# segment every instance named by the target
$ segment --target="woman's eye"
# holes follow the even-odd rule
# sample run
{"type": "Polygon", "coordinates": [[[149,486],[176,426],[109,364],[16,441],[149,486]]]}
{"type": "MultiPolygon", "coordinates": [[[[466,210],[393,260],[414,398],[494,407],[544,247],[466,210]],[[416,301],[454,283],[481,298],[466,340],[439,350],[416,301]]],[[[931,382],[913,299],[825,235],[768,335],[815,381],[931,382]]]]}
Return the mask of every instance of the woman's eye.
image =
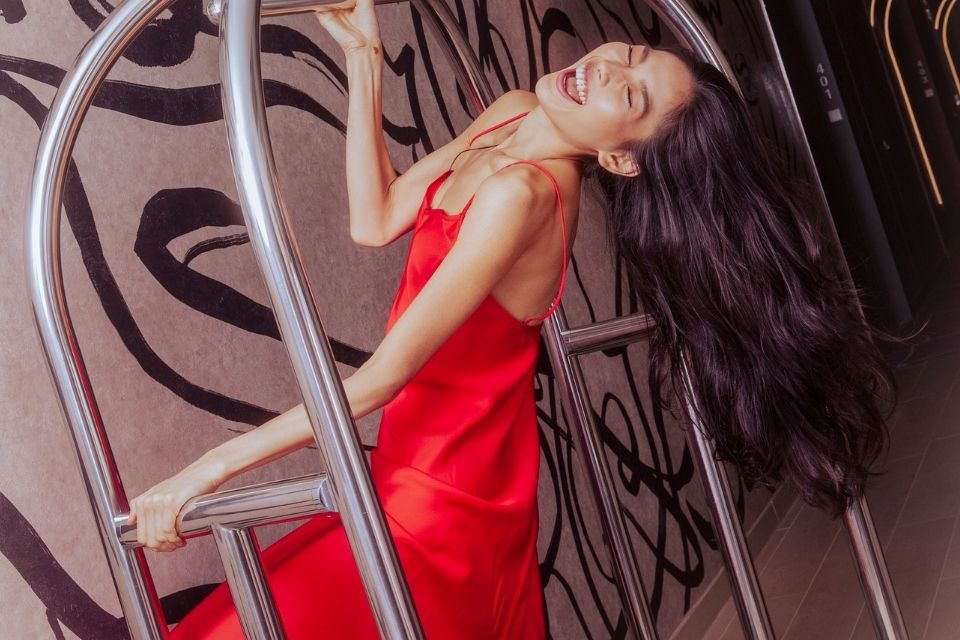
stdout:
{"type": "MultiPolygon", "coordinates": [[[[631,60],[633,48],[631,45],[628,45],[627,50],[626,61],[626,65],[629,67],[631,63],[631,60]]],[[[632,96],[631,91],[629,85],[627,87],[627,100],[628,108],[632,108],[632,96]]]]}

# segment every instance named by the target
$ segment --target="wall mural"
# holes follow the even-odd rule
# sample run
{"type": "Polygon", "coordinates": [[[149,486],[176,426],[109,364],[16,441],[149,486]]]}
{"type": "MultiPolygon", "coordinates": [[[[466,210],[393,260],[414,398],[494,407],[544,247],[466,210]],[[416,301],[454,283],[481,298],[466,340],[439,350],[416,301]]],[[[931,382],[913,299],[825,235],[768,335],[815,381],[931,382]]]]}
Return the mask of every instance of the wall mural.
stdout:
{"type": "MultiPolygon", "coordinates": [[[[259,425],[299,401],[278,329],[249,249],[226,152],[223,129],[217,70],[217,27],[206,18],[200,0],[177,1],[128,47],[94,99],[67,173],[64,197],[64,271],[72,315],[130,498],[224,439],[259,425]],[[260,353],[272,354],[254,370],[247,365],[260,353]],[[268,385],[255,379],[270,371],[268,385]]],[[[39,131],[52,97],[78,50],[114,6],[105,0],[0,1],[0,116],[6,141],[0,187],[7,273],[3,290],[0,394],[13,407],[0,448],[0,592],[11,637],[111,639],[128,636],[29,314],[22,266],[23,207],[39,131]]],[[[305,233],[299,235],[337,361],[347,371],[361,365],[377,345],[409,238],[377,254],[348,245],[342,170],[347,86],[340,52],[312,17],[266,18],[261,31],[265,93],[284,194],[305,233]],[[360,312],[352,302],[354,293],[380,307],[360,312]]],[[[583,357],[593,407],[641,564],[642,577],[661,633],[667,637],[720,566],[715,537],[676,405],[664,413],[648,385],[643,343],[583,357]]],[[[606,556],[606,550],[543,345],[536,379],[541,446],[540,565],[551,638],[630,638],[606,556]]],[[[643,2],[627,0],[547,3],[455,0],[452,7],[495,90],[531,89],[539,76],[567,65],[606,39],[659,44],[674,38],[643,2]]],[[[384,129],[396,166],[400,171],[459,132],[470,119],[469,105],[417,12],[407,4],[378,6],[385,44],[384,129]]],[[[755,0],[692,1],[731,61],[760,126],[794,169],[801,167],[790,128],[782,123],[784,90],[755,0]]],[[[572,326],[639,311],[618,264],[600,252],[602,212],[596,201],[585,201],[564,302],[572,326]]],[[[224,577],[211,543],[199,541],[174,554],[147,553],[169,623],[176,622],[224,577]]],[[[315,445],[271,465],[272,478],[317,471],[315,445]]],[[[734,475],[738,511],[748,523],[769,500],[769,492],[747,492],[734,475]]],[[[363,441],[373,443],[375,423],[362,425],[363,441]]],[[[254,474],[224,488],[260,481],[254,474]]]]}

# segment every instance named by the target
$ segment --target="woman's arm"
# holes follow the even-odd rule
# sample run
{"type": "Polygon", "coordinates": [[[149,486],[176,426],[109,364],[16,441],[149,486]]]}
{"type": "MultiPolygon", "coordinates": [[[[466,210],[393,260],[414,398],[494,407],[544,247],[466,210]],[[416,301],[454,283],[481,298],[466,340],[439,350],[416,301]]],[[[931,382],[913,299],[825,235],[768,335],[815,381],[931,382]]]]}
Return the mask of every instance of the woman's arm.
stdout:
{"type": "Polygon", "coordinates": [[[382,47],[378,45],[354,49],[346,53],[346,66],[348,77],[349,103],[346,142],[346,176],[351,238],[357,243],[369,245],[381,238],[386,224],[387,194],[390,185],[398,176],[391,163],[382,130],[382,107],[381,84],[383,61],[382,47]]]}
{"type": "MultiPolygon", "coordinates": [[[[352,415],[358,419],[388,403],[447,339],[474,311],[520,256],[551,221],[554,193],[540,180],[534,185],[541,173],[528,165],[510,167],[487,179],[477,192],[470,214],[465,218],[453,247],[413,301],[396,322],[369,359],[343,382],[352,415]]],[[[224,482],[234,476],[282,457],[312,442],[314,437],[304,406],[300,404],[268,422],[209,451],[197,463],[207,468],[224,482]]]]}
{"type": "Polygon", "coordinates": [[[360,245],[382,246],[392,242],[412,226],[424,191],[430,182],[449,166],[458,153],[467,147],[471,138],[487,127],[524,109],[530,110],[538,103],[534,93],[520,90],[508,91],[487,108],[456,138],[419,160],[403,174],[398,174],[391,163],[382,130],[382,86],[383,50],[373,0],[357,0],[353,6],[345,1],[319,7],[314,11],[318,20],[338,43],[345,54],[349,97],[346,143],[346,174],[351,238],[360,245]]]}
{"type": "MultiPolygon", "coordinates": [[[[506,168],[484,181],[476,194],[470,213],[463,221],[455,244],[408,307],[404,310],[368,361],[343,381],[352,416],[359,418],[389,402],[437,350],[478,307],[519,258],[554,221],[554,192],[538,170],[523,164],[506,168]]],[[[180,510],[189,498],[212,491],[235,475],[285,456],[313,441],[314,435],[301,404],[258,427],[219,445],[176,474],[131,501],[129,524],[138,523],[138,540],[147,547],[169,552],[184,545],[175,525],[180,510]]]]}
{"type": "MultiPolygon", "coordinates": [[[[313,442],[314,434],[306,412],[305,406],[301,403],[252,430],[233,438],[210,450],[190,466],[204,470],[204,474],[216,480],[218,486],[235,476],[283,457],[313,442]]],[[[375,361],[371,358],[342,382],[353,418],[357,420],[388,403],[399,390],[396,382],[378,368],[370,364],[375,361]]]]}
{"type": "Polygon", "coordinates": [[[388,186],[398,176],[390,161],[382,130],[381,82],[383,62],[383,49],[373,0],[358,0],[351,6],[345,2],[318,7],[315,12],[316,18],[336,41],[345,54],[348,86],[348,108],[346,146],[346,171],[351,237],[356,241],[362,243],[381,234],[388,186]]]}
{"type": "MultiPolygon", "coordinates": [[[[172,551],[185,545],[186,541],[179,536],[177,519],[184,504],[193,497],[215,491],[221,484],[244,472],[285,456],[314,441],[314,433],[302,403],[246,433],[229,440],[208,451],[176,474],[162,481],[130,501],[127,525],[137,525],[137,540],[143,545],[158,551],[172,551]]],[[[372,357],[343,382],[352,415],[357,419],[386,404],[398,391],[395,380],[370,363],[375,361],[372,357]]]]}

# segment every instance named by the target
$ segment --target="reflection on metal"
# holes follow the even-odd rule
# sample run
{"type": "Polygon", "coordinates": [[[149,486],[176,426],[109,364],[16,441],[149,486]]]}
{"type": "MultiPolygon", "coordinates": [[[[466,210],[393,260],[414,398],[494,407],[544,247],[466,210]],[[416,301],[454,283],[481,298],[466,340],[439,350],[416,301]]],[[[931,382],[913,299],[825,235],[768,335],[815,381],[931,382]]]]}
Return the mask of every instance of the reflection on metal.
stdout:
{"type": "Polygon", "coordinates": [[[948,36],[951,15],[956,5],[957,0],[943,0],[937,12],[934,25],[935,30],[941,30],[941,34],[942,44],[951,74],[957,90],[960,94],[960,75],[959,77],[954,53],[951,48],[948,36]],[[943,19],[941,23],[941,16],[943,19]]]}
{"type": "Polygon", "coordinates": [[[727,575],[743,630],[749,639],[772,639],[776,637],[739,519],[725,467],[716,460],[712,442],[703,430],[700,418],[702,413],[688,368],[688,356],[681,352],[681,375],[684,387],[687,412],[691,422],[690,433],[693,439],[693,449],[701,480],[704,484],[709,500],[714,526],[727,571],[727,575]]]}
{"type": "Polygon", "coordinates": [[[908,115],[915,140],[919,148],[927,175],[937,204],[942,206],[944,202],[928,153],[927,148],[920,131],[913,108],[902,74],[899,63],[894,52],[890,30],[890,15],[894,0],[888,0],[885,8],[883,22],[883,39],[900,91],[902,100],[908,115]]]}
{"type": "Polygon", "coordinates": [[[245,638],[269,640],[283,640],[285,637],[279,616],[263,570],[259,563],[260,551],[254,528],[236,528],[214,525],[211,530],[225,571],[226,579],[245,638]]]}
{"type": "Polygon", "coordinates": [[[848,542],[854,559],[862,589],[867,596],[866,603],[869,608],[877,635],[882,640],[907,640],[909,636],[882,553],[882,548],[865,498],[861,497],[846,510],[844,517],[849,534],[848,542]]]}
{"type": "MultiPolygon", "coordinates": [[[[246,222],[304,398],[304,404],[331,475],[315,475],[231,490],[192,499],[182,510],[182,533],[188,537],[213,532],[227,571],[229,585],[248,635],[259,638],[284,637],[260,566],[253,525],[287,521],[340,509],[382,634],[390,638],[420,638],[422,633],[358,444],[340,379],[309,289],[278,189],[263,100],[259,59],[259,17],[308,11],[324,3],[290,0],[236,1],[210,0],[207,13],[222,22],[221,63],[225,123],[246,222]]],[[[103,21],[61,82],[41,131],[28,204],[26,232],[27,277],[38,333],[70,432],[130,633],[133,640],[166,638],[166,623],[134,528],[126,525],[127,503],[66,305],[60,267],[59,220],[65,171],[80,125],[97,88],[123,50],[172,0],[125,0],[103,21]]],[[[643,340],[653,326],[643,313],[568,330],[562,303],[545,325],[547,347],[601,516],[627,620],[638,639],[658,638],[622,513],[590,407],[577,355],[643,340]]],[[[752,638],[773,637],[723,469],[715,463],[709,441],[697,436],[692,443],[705,481],[742,621],[752,638]]],[[[865,502],[846,514],[859,569],[878,629],[892,629],[883,638],[906,638],[865,502]]],[[[493,101],[493,93],[455,20],[442,0],[410,0],[426,19],[478,111],[493,101]]],[[[685,1],[653,0],[649,3],[683,43],[724,71],[737,87],[733,73],[713,39],[685,1]]],[[[687,406],[697,432],[695,395],[687,392],[687,406]]],[[[790,124],[800,126],[791,103],[790,124]]],[[[805,160],[813,167],[807,146],[805,160]]]]}
{"type": "MultiPolygon", "coordinates": [[[[333,501],[326,474],[312,474],[305,476],[257,484],[195,497],[185,503],[179,516],[181,537],[187,539],[206,533],[215,525],[237,528],[284,523],[317,514],[334,512],[333,501]]],[[[128,513],[120,513],[114,520],[114,527],[122,545],[130,548],[141,546],[136,537],[137,526],[127,524],[128,513]]]]}
{"type": "Polygon", "coordinates": [[[288,351],[314,434],[328,469],[331,487],[371,608],[383,638],[422,638],[422,631],[394,543],[373,484],[341,378],[307,279],[284,200],[280,196],[279,181],[270,142],[260,62],[260,0],[222,0],[220,35],[221,94],[228,144],[243,215],[254,253],[267,286],[283,342],[288,351]]]}
{"type": "MultiPolygon", "coordinates": [[[[349,8],[355,3],[351,0],[261,0],[260,9],[260,17],[270,17],[311,12],[325,6],[349,8]]],[[[225,4],[225,0],[206,0],[204,8],[205,13],[215,24],[220,22],[225,4]]],[[[398,4],[407,0],[374,0],[376,5],[387,4],[398,4]]]]}
{"type": "Polygon", "coordinates": [[[98,531],[131,636],[137,640],[166,638],[167,630],[142,549],[124,547],[116,532],[115,521],[118,515],[128,511],[128,504],[70,316],[63,287],[59,236],[64,177],[80,125],[98,87],[124,49],[153,19],[170,5],[173,0],[126,0],[107,16],[82,49],[60,84],[41,129],[27,205],[25,247],[27,285],[41,345],[76,452],[86,491],[93,509],[98,531]]]}
{"type": "Polygon", "coordinates": [[[583,327],[564,330],[561,335],[564,345],[564,349],[569,356],[579,356],[599,350],[623,347],[647,337],[656,324],[649,314],[635,314],[628,316],[602,321],[583,327]]]}

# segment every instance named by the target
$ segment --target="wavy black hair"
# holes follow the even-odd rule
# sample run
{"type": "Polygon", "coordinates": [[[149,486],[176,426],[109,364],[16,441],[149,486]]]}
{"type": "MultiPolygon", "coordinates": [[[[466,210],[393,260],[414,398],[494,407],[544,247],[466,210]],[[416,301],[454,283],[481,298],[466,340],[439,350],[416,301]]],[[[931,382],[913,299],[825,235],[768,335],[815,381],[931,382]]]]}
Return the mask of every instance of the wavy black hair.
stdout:
{"type": "Polygon", "coordinates": [[[632,154],[641,170],[638,176],[624,177],[601,169],[594,159],[583,171],[586,178],[595,178],[608,213],[605,217],[608,245],[625,267],[639,304],[657,322],[649,343],[651,381],[657,404],[679,418],[660,389],[669,376],[675,398],[683,398],[680,354],[683,349],[705,434],[712,439],[717,459],[735,463],[748,489],[757,484],[773,489],[786,478],[793,481],[804,501],[837,517],[863,492],[873,463],[890,442],[887,421],[896,406],[898,387],[891,367],[876,342],[902,343],[905,339],[871,326],[862,313],[861,291],[847,277],[842,256],[827,227],[810,185],[789,176],[749,117],[746,104],[722,72],[679,46],[660,46],[683,59],[696,80],[692,98],[676,107],[650,137],[631,143],[632,154]]]}

